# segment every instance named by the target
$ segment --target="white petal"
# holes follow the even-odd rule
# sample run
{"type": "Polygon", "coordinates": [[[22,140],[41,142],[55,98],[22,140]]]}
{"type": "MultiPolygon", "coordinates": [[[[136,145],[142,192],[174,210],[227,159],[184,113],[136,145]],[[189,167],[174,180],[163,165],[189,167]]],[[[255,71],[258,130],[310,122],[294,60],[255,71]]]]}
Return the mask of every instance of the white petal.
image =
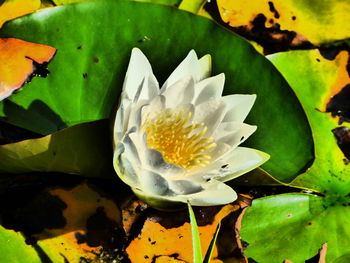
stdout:
{"type": "Polygon", "coordinates": [[[148,170],[143,169],[140,173],[139,179],[141,182],[141,189],[146,193],[157,195],[170,195],[168,196],[174,195],[169,188],[168,181],[159,174],[156,173],[148,170]]]}
{"type": "Polygon", "coordinates": [[[150,75],[149,75],[145,78],[142,81],[134,97],[133,102],[135,103],[139,101],[140,100],[149,100],[153,98],[159,94],[159,86],[157,80],[153,74],[152,74],[150,75]]]}
{"type": "Polygon", "coordinates": [[[165,109],[165,97],[162,95],[157,95],[159,96],[155,96],[150,102],[149,105],[145,106],[142,111],[142,123],[144,123],[147,118],[151,118],[155,117],[158,113],[165,109]]]}
{"type": "MultiPolygon", "coordinates": [[[[125,153],[125,145],[120,142],[116,145],[114,153],[113,162],[113,163],[115,170],[120,178],[127,184],[133,187],[138,187],[139,185],[138,174],[138,170],[136,170],[140,165],[135,162],[135,160],[132,164],[129,160],[136,159],[135,156],[133,157],[125,153]]],[[[130,148],[129,150],[126,151],[130,151],[130,148]]]]}
{"type": "Polygon", "coordinates": [[[134,128],[128,131],[123,138],[122,143],[124,147],[124,152],[120,154],[126,155],[125,156],[128,160],[129,158],[130,163],[135,166],[140,166],[141,164],[140,156],[139,155],[139,151],[137,147],[138,142],[136,140],[136,143],[134,137],[136,133],[135,131],[137,130],[134,128]]]}
{"type": "Polygon", "coordinates": [[[148,60],[145,55],[141,51],[141,50],[137,48],[133,48],[127,71],[124,82],[123,86],[123,90],[128,98],[133,101],[139,87],[144,79],[148,79],[148,76],[153,75],[152,69],[150,64],[148,60]]]}
{"type": "Polygon", "coordinates": [[[129,129],[132,127],[136,127],[137,130],[141,130],[140,129],[142,122],[143,111],[145,107],[149,105],[149,101],[145,100],[141,100],[143,101],[139,101],[136,103],[132,103],[129,107],[131,108],[128,121],[127,129],[129,129]]]}
{"type": "Polygon", "coordinates": [[[173,84],[167,88],[164,92],[160,93],[165,97],[166,101],[166,108],[173,108],[173,109],[180,105],[187,104],[191,102],[194,96],[194,88],[195,82],[192,76],[186,76],[173,84]]]}
{"type": "MultiPolygon", "coordinates": [[[[211,162],[213,162],[217,160],[218,159],[222,158],[226,154],[234,149],[232,146],[223,142],[216,141],[216,147],[213,148],[208,151],[207,154],[208,154],[212,157],[211,162]]],[[[205,167],[204,168],[205,170],[205,167]]]]}
{"type": "Polygon", "coordinates": [[[223,122],[225,123],[220,123],[216,130],[215,131],[212,136],[217,143],[224,143],[233,147],[237,146],[245,141],[250,135],[256,131],[257,127],[258,126],[254,126],[239,122],[223,122]]]}
{"type": "Polygon", "coordinates": [[[202,80],[211,76],[212,64],[211,56],[208,54],[199,59],[199,70],[200,72],[199,81],[202,80]]]}
{"type": "Polygon", "coordinates": [[[221,182],[215,180],[211,180],[204,185],[205,189],[203,191],[193,194],[185,196],[182,196],[182,198],[190,202],[191,205],[198,206],[204,206],[221,205],[231,203],[237,199],[237,194],[232,188],[225,184],[221,182]]]}
{"type": "Polygon", "coordinates": [[[203,187],[198,183],[193,181],[183,180],[168,180],[169,188],[178,195],[186,195],[195,193],[199,192],[203,190],[203,187]]]}
{"type": "Polygon", "coordinates": [[[144,165],[153,171],[154,171],[163,175],[164,176],[170,176],[174,174],[180,174],[186,172],[182,168],[173,164],[165,162],[162,155],[159,151],[152,149],[147,148],[145,152],[144,165]]]}
{"type": "Polygon", "coordinates": [[[124,111],[125,111],[123,105],[120,105],[119,109],[117,111],[115,120],[114,125],[113,134],[114,132],[114,141],[115,145],[120,141],[125,132],[124,127],[124,120],[125,116],[124,111]]]}
{"type": "Polygon", "coordinates": [[[213,100],[221,98],[221,95],[224,88],[225,76],[223,73],[216,76],[209,78],[203,80],[196,84],[195,89],[195,94],[194,105],[198,105],[209,100],[213,100]]]}
{"type": "Polygon", "coordinates": [[[193,77],[196,83],[197,82],[199,81],[200,75],[199,64],[197,56],[194,50],[191,50],[187,56],[179,65],[173,72],[169,77],[164,84],[161,89],[162,92],[175,83],[180,80],[189,75],[193,77]]]}
{"type": "Polygon", "coordinates": [[[243,122],[246,117],[251,109],[255,101],[256,97],[256,95],[229,95],[222,98],[226,103],[228,105],[228,109],[223,120],[223,122],[229,122],[234,121],[243,122]]]}
{"type": "Polygon", "coordinates": [[[153,203],[168,201],[185,203],[189,202],[193,205],[198,206],[205,206],[220,205],[230,203],[237,199],[237,195],[235,191],[230,187],[221,182],[213,180],[211,180],[203,185],[202,184],[203,190],[196,193],[185,195],[174,195],[169,192],[170,194],[166,196],[165,194],[159,195],[140,191],[140,189],[133,189],[133,191],[142,196],[146,196],[148,200],[149,199],[153,201],[153,203]]]}
{"type": "Polygon", "coordinates": [[[224,117],[224,115],[226,111],[226,104],[221,100],[212,100],[201,104],[195,107],[195,110],[193,119],[193,123],[197,124],[198,123],[204,123],[204,125],[208,128],[206,133],[205,136],[210,136],[221,122],[224,117]]]}
{"type": "Polygon", "coordinates": [[[136,169],[136,168],[129,160],[125,155],[121,155],[118,163],[119,167],[120,174],[118,174],[119,176],[123,181],[124,182],[132,187],[138,187],[140,186],[139,177],[139,171],[141,170],[136,169]]]}
{"type": "Polygon", "coordinates": [[[192,180],[199,181],[201,177],[202,180],[214,178],[215,179],[223,182],[228,181],[248,172],[252,170],[261,165],[269,159],[269,155],[263,152],[253,149],[242,147],[237,147],[237,148],[225,154],[223,158],[220,158],[196,173],[188,175],[188,180],[192,180]]]}

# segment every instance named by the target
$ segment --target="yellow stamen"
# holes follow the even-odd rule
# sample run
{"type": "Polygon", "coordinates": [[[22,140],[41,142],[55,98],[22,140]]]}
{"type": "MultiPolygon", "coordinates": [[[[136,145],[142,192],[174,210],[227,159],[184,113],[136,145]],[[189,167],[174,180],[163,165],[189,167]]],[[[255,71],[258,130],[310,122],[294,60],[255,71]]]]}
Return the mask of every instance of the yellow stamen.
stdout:
{"type": "Polygon", "coordinates": [[[208,150],[216,146],[216,145],[212,137],[206,138],[204,137],[207,131],[207,128],[204,123],[192,124],[190,122],[192,115],[189,111],[186,115],[182,109],[177,113],[171,110],[163,111],[159,112],[152,118],[147,117],[143,124],[142,128],[147,134],[147,143],[149,148],[154,149],[161,152],[165,161],[179,166],[188,170],[198,166],[203,167],[210,163],[211,156],[205,153],[208,150]]]}

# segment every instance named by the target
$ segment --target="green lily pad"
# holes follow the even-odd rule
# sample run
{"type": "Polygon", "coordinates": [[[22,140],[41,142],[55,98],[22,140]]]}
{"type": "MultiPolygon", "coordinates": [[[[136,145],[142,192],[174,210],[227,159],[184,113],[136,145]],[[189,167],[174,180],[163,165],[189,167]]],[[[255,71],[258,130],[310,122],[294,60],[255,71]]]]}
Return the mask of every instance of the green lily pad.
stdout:
{"type": "Polygon", "coordinates": [[[22,263],[25,258],[25,262],[30,263],[40,263],[41,261],[35,249],[31,246],[26,244],[22,235],[18,232],[12,230],[8,230],[0,226],[0,241],[1,245],[0,247],[1,261],[5,262],[18,263],[22,263]],[[19,257],[14,257],[14,255],[22,255],[19,257]]]}
{"type": "MultiPolygon", "coordinates": [[[[325,197],[303,194],[285,194],[255,200],[244,216],[242,221],[241,238],[249,244],[245,251],[245,255],[259,262],[277,263],[287,259],[295,263],[300,263],[316,255],[323,244],[328,243],[326,263],[344,263],[350,261],[350,227],[347,223],[350,215],[350,167],[344,154],[338,146],[332,130],[340,126],[338,118],[326,112],[328,108],[327,105],[334,95],[340,92],[350,81],[347,69],[349,54],[345,51],[341,51],[338,55],[334,54],[333,58],[324,58],[318,50],[310,50],[308,51],[293,51],[271,55],[269,58],[285,77],[295,91],[304,108],[310,123],[315,143],[315,161],[307,171],[292,181],[291,185],[316,191],[321,192],[325,197]]],[[[342,127],[350,126],[343,122],[342,127]]]]}
{"type": "Polygon", "coordinates": [[[61,172],[65,173],[96,177],[110,177],[114,174],[112,164],[112,148],[111,141],[108,140],[110,131],[107,119],[94,122],[81,124],[64,129],[56,133],[37,139],[31,139],[4,145],[0,145],[0,173],[6,174],[7,173],[44,172],[61,172]]]}
{"type": "Polygon", "coordinates": [[[6,120],[19,126],[45,134],[51,133],[62,127],[109,117],[112,110],[116,108],[132,46],[138,47],[146,54],[154,68],[153,70],[161,84],[191,49],[195,49],[199,55],[211,54],[213,59],[214,74],[225,72],[226,76],[225,94],[239,93],[248,94],[253,93],[257,94],[257,100],[248,118],[247,123],[258,125],[258,130],[249,140],[249,145],[270,154],[272,159],[262,167],[280,180],[290,182],[312,158],[312,143],[310,131],[305,115],[298,101],[286,82],[271,64],[246,41],[209,20],[186,12],[164,6],[133,2],[113,1],[97,1],[64,6],[43,10],[8,23],[0,32],[1,37],[11,36],[46,44],[57,48],[57,54],[49,66],[51,73],[46,79],[34,79],[23,91],[0,104],[0,116],[6,116],[6,120]],[[17,112],[20,107],[25,111],[25,117],[19,117],[17,112]]]}
{"type": "Polygon", "coordinates": [[[260,263],[280,263],[287,259],[295,263],[302,263],[316,255],[323,244],[328,243],[326,263],[342,263],[349,262],[350,258],[350,227],[347,223],[350,216],[350,197],[323,197],[306,194],[283,194],[254,200],[252,207],[248,209],[244,215],[241,231],[241,235],[247,246],[244,253],[248,257],[260,263]]]}
{"type": "MultiPolygon", "coordinates": [[[[297,177],[292,183],[292,185],[312,189],[326,194],[345,195],[349,193],[350,177],[350,167],[347,163],[346,158],[341,150],[337,145],[337,142],[332,130],[339,126],[338,122],[338,118],[333,118],[331,114],[326,112],[327,105],[331,98],[345,86],[350,83],[350,79],[347,71],[347,67],[349,52],[343,51],[332,60],[327,59],[322,56],[318,50],[310,50],[308,51],[293,51],[272,55],[268,57],[284,76],[296,93],[304,108],[311,126],[315,145],[315,160],[311,167],[303,174],[297,177]]],[[[350,126],[345,123],[341,126],[350,126]]]]}

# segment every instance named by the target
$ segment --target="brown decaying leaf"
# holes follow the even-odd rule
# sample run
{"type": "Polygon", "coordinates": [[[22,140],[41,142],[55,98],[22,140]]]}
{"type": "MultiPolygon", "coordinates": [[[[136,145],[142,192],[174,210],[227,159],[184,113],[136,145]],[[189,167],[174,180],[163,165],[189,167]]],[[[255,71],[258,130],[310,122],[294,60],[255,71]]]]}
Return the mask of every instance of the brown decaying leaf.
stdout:
{"type": "Polygon", "coordinates": [[[350,55],[349,51],[343,50],[338,53],[338,55],[333,59],[334,63],[337,67],[336,75],[335,73],[336,78],[333,84],[330,88],[329,91],[329,95],[325,98],[327,99],[324,103],[324,109],[326,109],[326,106],[329,102],[329,98],[331,98],[337,94],[348,84],[350,84],[350,76],[349,78],[350,72],[349,73],[348,70],[347,66],[350,61],[350,55]]]}
{"type": "MultiPolygon", "coordinates": [[[[187,210],[176,212],[161,212],[150,209],[148,211],[140,212],[144,207],[139,201],[131,203],[129,210],[123,212],[123,221],[125,229],[131,229],[132,221],[140,217],[142,213],[147,215],[142,227],[141,231],[130,243],[126,250],[129,258],[132,263],[153,262],[192,262],[192,246],[191,231],[188,217],[187,210]]],[[[214,250],[212,263],[224,262],[218,258],[225,253],[225,262],[243,262],[239,259],[234,258],[235,243],[234,230],[234,223],[238,215],[250,202],[249,196],[241,197],[236,202],[224,206],[212,207],[194,207],[195,212],[200,234],[202,250],[204,255],[215,232],[217,226],[221,221],[223,231],[219,235],[216,248],[214,250]],[[231,257],[231,261],[227,261],[231,257]]]]}
{"type": "Polygon", "coordinates": [[[292,46],[293,42],[305,43],[306,38],[313,44],[317,45],[337,40],[345,39],[349,37],[349,31],[346,29],[350,26],[347,18],[347,14],[350,9],[350,4],[346,1],[321,1],[315,5],[310,1],[280,0],[256,0],[252,1],[240,0],[233,1],[227,0],[217,0],[219,10],[222,20],[226,23],[235,28],[244,28],[254,36],[254,31],[261,30],[272,33],[270,41],[276,34],[276,38],[283,37],[288,37],[288,34],[292,34],[289,45],[292,46]],[[259,28],[254,28],[254,24],[258,20],[264,18],[259,28]]]}
{"type": "Polygon", "coordinates": [[[121,223],[121,219],[119,209],[113,201],[100,195],[99,193],[92,189],[85,183],[83,183],[71,189],[64,189],[60,188],[49,190],[50,195],[57,197],[67,205],[63,211],[63,215],[66,221],[65,227],[57,229],[46,229],[39,234],[33,236],[41,241],[38,243],[49,250],[62,255],[70,262],[76,262],[82,255],[86,259],[94,259],[96,255],[100,254],[104,245],[109,242],[109,236],[114,229],[120,227],[121,223]]]}
{"type": "Polygon", "coordinates": [[[138,200],[131,200],[131,202],[126,206],[122,209],[122,218],[123,218],[122,222],[125,233],[129,233],[133,225],[142,215],[142,211],[146,210],[148,206],[144,203],[138,200]]]}

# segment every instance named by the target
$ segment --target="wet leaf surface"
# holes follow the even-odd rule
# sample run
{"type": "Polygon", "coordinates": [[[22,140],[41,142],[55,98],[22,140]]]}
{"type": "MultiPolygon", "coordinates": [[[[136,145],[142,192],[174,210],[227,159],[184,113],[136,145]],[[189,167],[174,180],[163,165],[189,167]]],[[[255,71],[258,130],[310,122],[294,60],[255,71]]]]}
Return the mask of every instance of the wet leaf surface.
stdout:
{"type": "Polygon", "coordinates": [[[47,77],[49,72],[46,68],[48,64],[53,57],[56,51],[55,48],[45,45],[28,42],[19,39],[11,38],[0,38],[0,59],[1,63],[0,68],[0,100],[1,100],[9,96],[16,90],[22,87],[26,82],[30,82],[32,78],[36,76],[43,77],[47,77]]]}

